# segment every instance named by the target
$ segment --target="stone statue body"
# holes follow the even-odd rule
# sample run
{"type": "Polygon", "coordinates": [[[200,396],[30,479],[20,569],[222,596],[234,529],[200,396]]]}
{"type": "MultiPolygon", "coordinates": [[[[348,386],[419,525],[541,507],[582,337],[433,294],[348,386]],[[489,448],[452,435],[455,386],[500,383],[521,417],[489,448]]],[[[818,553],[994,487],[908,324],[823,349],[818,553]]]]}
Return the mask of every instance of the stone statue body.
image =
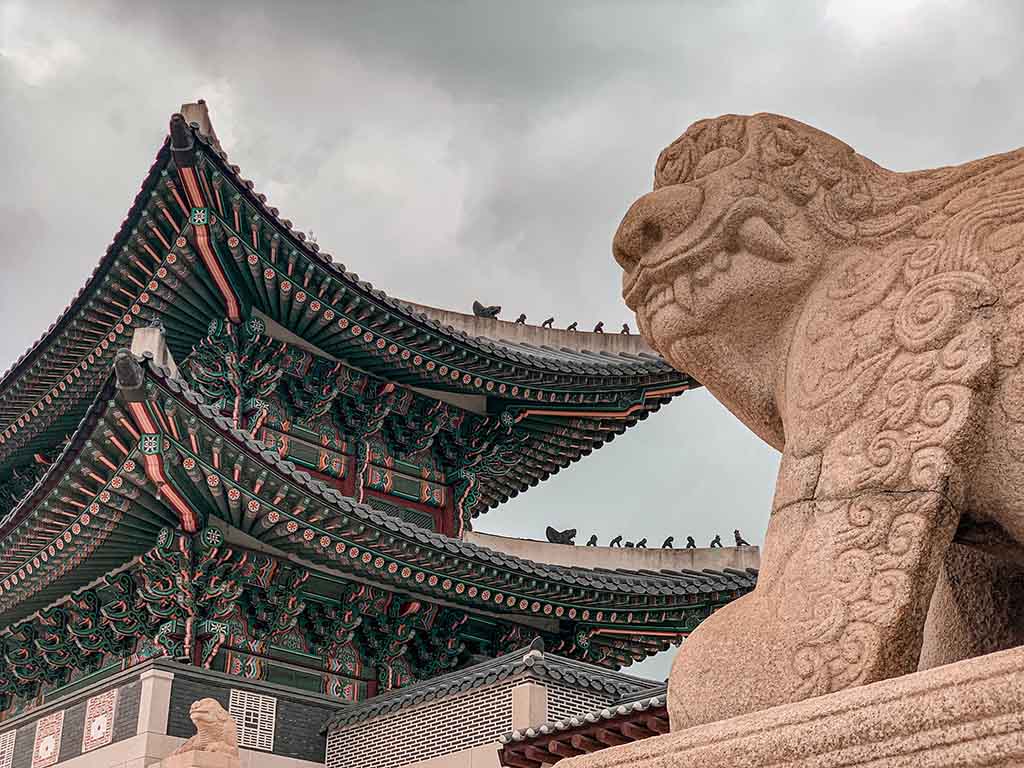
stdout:
{"type": "Polygon", "coordinates": [[[653,191],[632,205],[615,236],[614,255],[624,271],[623,294],[647,340],[678,368],[692,374],[753,431],[783,453],[757,589],[710,617],[682,646],[670,684],[669,705],[674,729],[840,690],[1024,642],[1024,215],[1024,149],[938,170],[898,173],[880,167],[831,136],[785,117],[763,114],[702,120],[661,153],[653,191]]]}
{"type": "Polygon", "coordinates": [[[190,708],[190,718],[198,731],[171,755],[185,754],[191,752],[209,752],[222,754],[235,760],[239,759],[236,724],[231,716],[214,698],[204,698],[193,703],[190,708]]]}

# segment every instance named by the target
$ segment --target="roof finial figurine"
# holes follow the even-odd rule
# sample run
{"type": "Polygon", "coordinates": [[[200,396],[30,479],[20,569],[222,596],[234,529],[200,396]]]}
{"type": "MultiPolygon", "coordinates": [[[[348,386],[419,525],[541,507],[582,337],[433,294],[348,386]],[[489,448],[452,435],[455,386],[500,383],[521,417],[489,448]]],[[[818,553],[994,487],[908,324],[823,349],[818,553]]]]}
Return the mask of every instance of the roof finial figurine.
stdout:
{"type": "Polygon", "coordinates": [[[599,333],[603,334],[604,332],[603,325],[604,327],[603,321],[599,321],[595,326],[593,330],[594,333],[599,333]]]}
{"type": "Polygon", "coordinates": [[[710,548],[721,548],[722,546],[720,535],[716,533],[716,536],[712,540],[709,545],[710,548]]]}
{"type": "Polygon", "coordinates": [[[636,548],[647,548],[647,538],[645,537],[639,540],[636,544],[636,548]]]}
{"type": "Polygon", "coordinates": [[[622,535],[618,535],[610,541],[608,547],[621,547],[622,535]]]}
{"type": "Polygon", "coordinates": [[[674,536],[668,536],[664,541],[662,545],[662,549],[672,549],[674,546],[674,536]]]}
{"type": "Polygon", "coordinates": [[[593,534],[589,539],[586,544],[586,546],[591,547],[597,547],[597,535],[593,534]]]}
{"type": "Polygon", "coordinates": [[[541,326],[543,328],[552,329],[554,321],[554,317],[550,317],[544,321],[541,326]]]}
{"type": "Polygon", "coordinates": [[[739,529],[735,529],[734,532],[735,543],[737,547],[750,546],[749,542],[746,541],[741,535],[739,529]]]}
{"type": "Polygon", "coordinates": [[[517,319],[516,318],[515,324],[525,324],[526,322],[527,317],[525,313],[521,313],[517,319]]]}
{"type": "Polygon", "coordinates": [[[687,536],[686,549],[693,549],[697,548],[694,538],[691,536],[687,536]]]}
{"type": "Polygon", "coordinates": [[[576,332],[577,330],[577,323],[578,322],[574,321],[566,328],[567,331],[572,332],[576,332]]]}
{"type": "Polygon", "coordinates": [[[633,542],[631,541],[626,541],[624,545],[625,548],[634,548],[635,546],[633,542]]]}
{"type": "Polygon", "coordinates": [[[474,299],[473,306],[473,312],[476,317],[495,319],[501,311],[501,305],[496,305],[486,306],[474,299]]]}
{"type": "Polygon", "coordinates": [[[630,335],[630,329],[628,323],[623,323],[622,328],[620,331],[621,336],[622,335],[630,335]]]}
{"type": "Polygon", "coordinates": [[[547,525],[546,530],[546,537],[549,542],[557,544],[575,545],[574,539],[577,533],[577,529],[567,529],[563,531],[559,531],[547,525]]]}

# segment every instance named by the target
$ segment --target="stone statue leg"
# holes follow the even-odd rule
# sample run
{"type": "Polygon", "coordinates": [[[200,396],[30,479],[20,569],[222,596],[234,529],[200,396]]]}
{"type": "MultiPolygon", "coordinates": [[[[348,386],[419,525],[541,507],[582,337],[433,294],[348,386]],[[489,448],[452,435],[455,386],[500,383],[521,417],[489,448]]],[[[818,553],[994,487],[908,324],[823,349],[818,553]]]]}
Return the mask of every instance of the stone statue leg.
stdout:
{"type": "Polygon", "coordinates": [[[1024,644],[1024,604],[1019,599],[1024,592],[1024,566],[1009,559],[973,546],[954,543],[947,552],[929,608],[919,668],[926,669],[1024,644]]]}
{"type": "Polygon", "coordinates": [[[877,491],[845,499],[795,502],[777,511],[770,522],[758,586],[753,593],[729,605],[710,617],[683,645],[675,662],[669,687],[669,708],[673,730],[824,694],[914,671],[918,664],[926,615],[937,577],[959,517],[944,494],[927,491],[887,492],[877,491]]]}

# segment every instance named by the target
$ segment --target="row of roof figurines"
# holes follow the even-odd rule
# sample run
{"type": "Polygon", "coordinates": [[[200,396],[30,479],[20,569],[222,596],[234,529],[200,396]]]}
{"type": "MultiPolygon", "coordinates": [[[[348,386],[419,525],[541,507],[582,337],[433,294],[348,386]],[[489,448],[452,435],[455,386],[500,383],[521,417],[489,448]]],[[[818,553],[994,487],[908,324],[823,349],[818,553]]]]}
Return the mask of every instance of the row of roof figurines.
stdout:
{"type": "MultiPolygon", "coordinates": [[[[547,525],[546,534],[548,542],[558,544],[575,545],[576,528],[559,531],[547,525]]],[[[607,546],[612,547],[637,548],[647,548],[647,537],[641,538],[638,542],[627,541],[623,543],[623,535],[618,535],[612,539],[607,546]]],[[[742,536],[738,528],[734,530],[735,547],[751,546],[742,536]]],[[[710,549],[723,547],[720,534],[716,534],[709,544],[710,549]]],[[[664,540],[661,549],[674,549],[674,536],[669,536],[664,540]]],[[[697,546],[692,536],[687,536],[685,548],[694,550],[697,546]]],[[[597,535],[593,534],[586,543],[589,548],[598,546],[597,535]]]]}
{"type": "MultiPolygon", "coordinates": [[[[473,312],[476,317],[492,319],[496,319],[501,311],[501,306],[497,305],[487,306],[474,299],[473,308],[473,312]]],[[[553,329],[554,317],[550,317],[542,323],[541,328],[553,329]]],[[[604,333],[604,323],[600,320],[593,329],[593,333],[604,333]]],[[[622,335],[630,335],[631,331],[627,323],[623,323],[621,330],[618,332],[622,335]]],[[[515,324],[525,324],[527,317],[525,313],[521,313],[515,321],[515,324]]],[[[570,332],[574,332],[578,330],[578,323],[574,320],[565,330],[570,332]]]]}

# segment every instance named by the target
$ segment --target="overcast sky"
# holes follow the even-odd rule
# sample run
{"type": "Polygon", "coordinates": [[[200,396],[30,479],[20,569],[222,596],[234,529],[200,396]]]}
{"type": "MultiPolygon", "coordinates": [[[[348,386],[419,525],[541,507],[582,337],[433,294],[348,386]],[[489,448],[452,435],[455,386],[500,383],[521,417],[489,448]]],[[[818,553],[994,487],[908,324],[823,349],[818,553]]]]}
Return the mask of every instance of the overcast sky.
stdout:
{"type": "MultiPolygon", "coordinates": [[[[656,154],[696,119],[728,112],[779,111],[831,132],[880,164],[899,170],[956,163],[1023,144],[1024,3],[881,0],[839,2],[653,3],[469,2],[463,3],[97,2],[0,2],[0,318],[0,369],[5,369],[44,331],[84,282],[113,237],[180,103],[205,97],[225,150],[277,207],[349,268],[396,297],[469,312],[474,297],[537,323],[552,314],[559,325],[634,322],[619,297],[619,271],[610,257],[610,238],[630,202],[650,188],[656,154]]],[[[754,544],[763,540],[778,457],[701,390],[686,395],[591,457],[478,521],[478,530],[542,538],[546,523],[603,539],[694,535],[701,544],[738,526],[754,544]]],[[[634,669],[662,677],[668,665],[661,657],[634,669]]]]}

